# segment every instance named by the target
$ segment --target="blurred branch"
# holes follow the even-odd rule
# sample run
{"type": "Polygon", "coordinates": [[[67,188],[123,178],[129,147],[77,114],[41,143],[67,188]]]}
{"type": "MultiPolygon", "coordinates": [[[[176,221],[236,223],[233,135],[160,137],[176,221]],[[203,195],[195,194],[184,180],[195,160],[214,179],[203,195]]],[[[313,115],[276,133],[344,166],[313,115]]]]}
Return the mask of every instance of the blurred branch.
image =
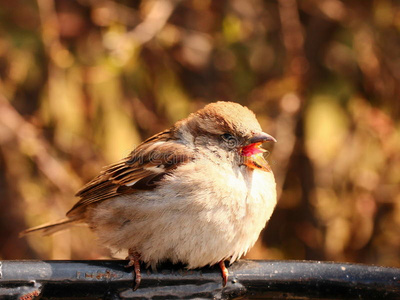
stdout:
{"type": "Polygon", "coordinates": [[[287,75],[296,76],[299,81],[301,81],[301,76],[305,74],[307,70],[307,65],[308,63],[305,57],[304,50],[304,39],[302,26],[299,17],[298,6],[296,0],[279,0],[279,10],[282,29],[282,34],[286,50],[287,60],[287,75]]]}
{"type": "Polygon", "coordinates": [[[346,6],[342,1],[338,0],[314,0],[301,3],[303,9],[304,9],[309,13],[313,15],[323,16],[331,20],[348,24],[352,20],[349,17],[349,12],[346,6]]]}
{"type": "Polygon", "coordinates": [[[154,38],[156,34],[162,30],[177,5],[182,0],[158,0],[154,2],[150,10],[142,22],[136,26],[133,30],[126,34],[126,37],[134,39],[138,44],[144,44],[154,38]]]}
{"type": "MultiPolygon", "coordinates": [[[[55,8],[55,4],[53,0],[37,0],[38,5],[42,31],[41,30],[43,43],[47,52],[49,56],[53,61],[57,61],[62,63],[62,60],[66,58],[67,55],[69,55],[69,51],[64,47],[60,41],[59,24],[55,8]]],[[[50,67],[53,65],[49,63],[50,67]]],[[[50,76],[51,74],[51,68],[50,71],[50,76]]]]}
{"type": "Polygon", "coordinates": [[[282,190],[288,170],[289,162],[294,150],[297,139],[296,136],[296,129],[300,104],[301,100],[297,93],[288,93],[281,98],[281,112],[275,121],[276,133],[278,141],[284,141],[284,143],[277,143],[274,148],[273,158],[277,160],[279,167],[274,172],[276,179],[278,200],[282,194],[282,190]]]}
{"type": "MultiPolygon", "coordinates": [[[[50,146],[39,131],[31,124],[25,120],[23,118],[9,103],[1,94],[0,97],[0,126],[6,128],[9,133],[17,140],[20,145],[24,145],[27,150],[26,154],[34,160],[38,167],[48,179],[51,182],[61,191],[66,194],[71,194],[79,187],[80,183],[75,177],[71,176],[69,172],[50,153],[50,146]]],[[[4,136],[0,137],[0,143],[4,143],[4,136]]]]}
{"type": "Polygon", "coordinates": [[[294,90],[290,91],[281,98],[281,113],[276,120],[277,136],[278,140],[284,140],[286,143],[277,143],[275,148],[274,157],[278,160],[280,168],[276,171],[278,199],[280,198],[288,169],[289,162],[294,150],[297,141],[296,136],[296,128],[298,124],[299,116],[301,114],[304,103],[304,98],[302,94],[303,90],[302,85],[308,67],[304,52],[304,40],[302,27],[299,19],[299,15],[296,0],[279,0],[279,10],[282,30],[282,34],[286,51],[286,72],[285,76],[294,82],[294,90]]]}

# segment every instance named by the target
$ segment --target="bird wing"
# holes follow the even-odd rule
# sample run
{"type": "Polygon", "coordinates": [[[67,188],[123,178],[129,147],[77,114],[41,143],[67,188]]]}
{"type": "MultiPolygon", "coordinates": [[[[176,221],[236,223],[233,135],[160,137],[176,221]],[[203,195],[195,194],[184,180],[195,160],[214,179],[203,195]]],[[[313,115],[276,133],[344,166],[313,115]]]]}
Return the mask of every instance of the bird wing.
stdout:
{"type": "Polygon", "coordinates": [[[96,177],[85,185],[76,195],[80,200],[67,213],[68,218],[78,215],[83,212],[88,205],[122,195],[126,195],[156,188],[158,183],[168,174],[177,167],[193,159],[190,149],[176,140],[170,139],[170,132],[167,130],[149,138],[137,147],[129,156],[118,162],[104,168],[102,172],[96,177]]]}

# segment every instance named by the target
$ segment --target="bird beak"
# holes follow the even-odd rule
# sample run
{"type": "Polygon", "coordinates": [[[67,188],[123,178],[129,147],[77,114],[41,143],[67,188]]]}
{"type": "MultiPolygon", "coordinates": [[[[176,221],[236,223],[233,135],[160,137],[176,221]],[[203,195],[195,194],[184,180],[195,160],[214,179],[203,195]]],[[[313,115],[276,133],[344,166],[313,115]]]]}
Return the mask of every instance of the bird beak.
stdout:
{"type": "Polygon", "coordinates": [[[257,143],[261,143],[270,141],[277,142],[277,140],[275,138],[268,134],[263,132],[256,134],[248,140],[249,144],[257,143]]]}
{"type": "Polygon", "coordinates": [[[268,134],[263,132],[254,135],[246,142],[244,146],[240,147],[240,153],[244,159],[244,164],[253,169],[258,169],[269,172],[271,171],[270,167],[263,154],[266,150],[261,147],[262,143],[270,141],[277,142],[275,138],[268,134]]]}

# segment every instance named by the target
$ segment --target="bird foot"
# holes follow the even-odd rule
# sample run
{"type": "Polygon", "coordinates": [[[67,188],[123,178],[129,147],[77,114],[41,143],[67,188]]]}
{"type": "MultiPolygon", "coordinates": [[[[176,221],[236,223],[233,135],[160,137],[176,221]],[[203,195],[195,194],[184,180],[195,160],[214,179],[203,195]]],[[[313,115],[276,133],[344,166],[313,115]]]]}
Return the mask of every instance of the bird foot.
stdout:
{"type": "Polygon", "coordinates": [[[221,269],[223,281],[223,287],[225,287],[227,283],[229,275],[228,270],[225,265],[224,261],[220,261],[219,264],[220,269],[221,269]]]}
{"type": "Polygon", "coordinates": [[[128,252],[128,256],[125,258],[129,261],[125,268],[134,267],[133,273],[135,274],[135,284],[133,287],[133,291],[136,291],[138,288],[140,284],[141,280],[140,261],[140,255],[133,250],[134,249],[129,249],[128,252]]]}

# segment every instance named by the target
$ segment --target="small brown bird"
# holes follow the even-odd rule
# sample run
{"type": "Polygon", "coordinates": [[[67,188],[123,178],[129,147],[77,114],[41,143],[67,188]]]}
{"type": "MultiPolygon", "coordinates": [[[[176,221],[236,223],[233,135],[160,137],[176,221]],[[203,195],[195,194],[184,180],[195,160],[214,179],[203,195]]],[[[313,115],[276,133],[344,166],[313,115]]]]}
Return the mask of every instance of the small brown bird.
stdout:
{"type": "Polygon", "coordinates": [[[145,140],[124,159],[107,167],[75,195],[80,199],[67,214],[67,218],[53,224],[28,229],[23,234],[40,231],[44,234],[50,234],[78,223],[87,223],[96,234],[102,244],[117,250],[128,249],[129,266],[134,266],[136,289],[140,283],[140,260],[154,267],[160,262],[167,260],[185,263],[189,269],[220,263],[224,287],[229,277],[224,260],[236,261],[253,246],[276,206],[276,190],[274,176],[262,153],[266,151],[260,147],[263,142],[276,141],[272,136],[263,132],[253,112],[237,103],[227,102],[217,102],[208,105],[165,130],[145,140]]]}

